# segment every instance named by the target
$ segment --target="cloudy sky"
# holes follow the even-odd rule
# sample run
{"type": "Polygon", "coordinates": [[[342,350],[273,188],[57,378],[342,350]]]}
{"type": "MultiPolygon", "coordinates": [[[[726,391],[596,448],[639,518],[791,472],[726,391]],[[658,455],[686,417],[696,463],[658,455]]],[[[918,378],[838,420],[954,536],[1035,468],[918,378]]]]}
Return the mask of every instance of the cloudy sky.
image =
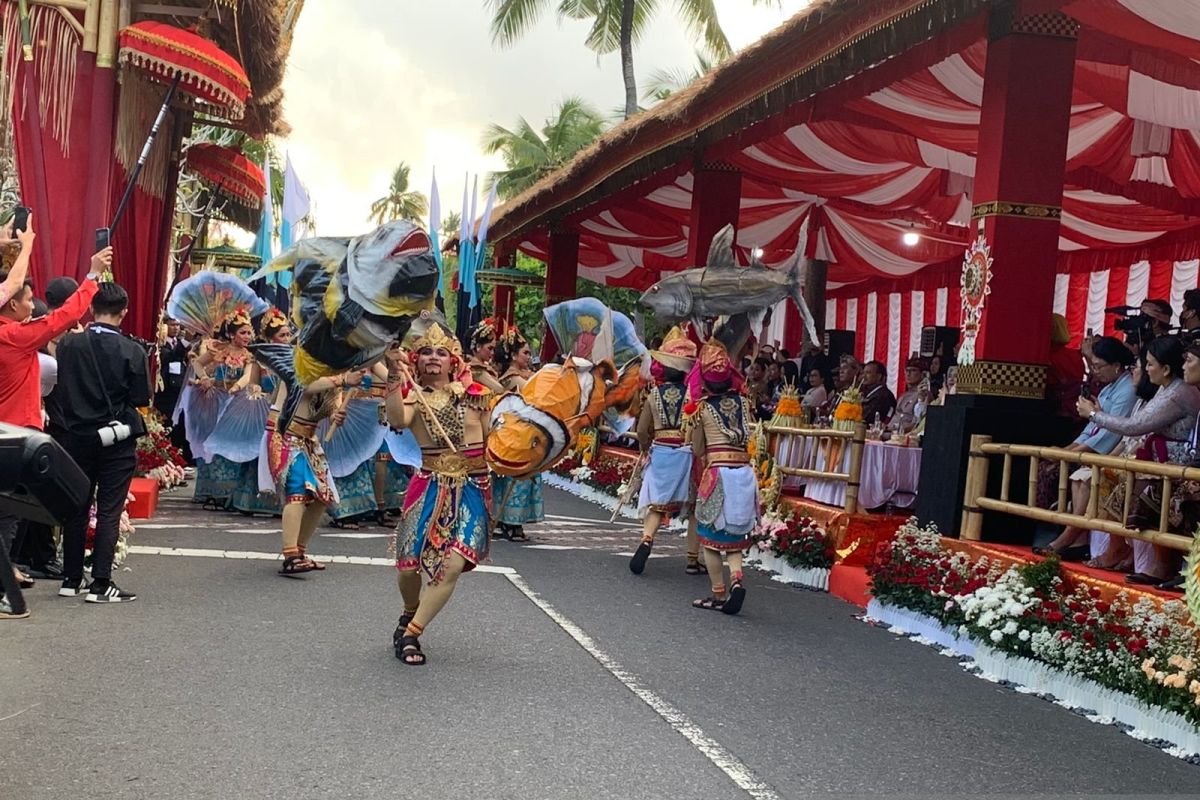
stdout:
{"type": "MultiPolygon", "coordinates": [[[[355,0],[351,2],[307,2],[297,28],[286,80],[286,115],[294,131],[282,144],[312,196],[320,235],[355,234],[364,230],[371,201],[385,193],[395,164],[404,160],[413,167],[412,188],[428,193],[434,167],[437,171],[444,214],[460,207],[465,173],[484,173],[502,164],[482,153],[478,142],[491,121],[510,126],[522,115],[539,127],[563,97],[577,94],[607,113],[624,105],[618,55],[597,58],[582,46],[588,27],[582,23],[560,23],[549,13],[532,33],[511,49],[501,50],[490,44],[489,15],[484,0],[355,0]]],[[[663,10],[634,56],[640,82],[656,68],[691,70],[695,63],[693,41],[674,15],[673,3],[663,2],[663,10]]],[[[736,49],[746,46],[808,4],[809,0],[782,0],[779,8],[752,7],[749,0],[715,0],[723,25],[736,49]]]]}

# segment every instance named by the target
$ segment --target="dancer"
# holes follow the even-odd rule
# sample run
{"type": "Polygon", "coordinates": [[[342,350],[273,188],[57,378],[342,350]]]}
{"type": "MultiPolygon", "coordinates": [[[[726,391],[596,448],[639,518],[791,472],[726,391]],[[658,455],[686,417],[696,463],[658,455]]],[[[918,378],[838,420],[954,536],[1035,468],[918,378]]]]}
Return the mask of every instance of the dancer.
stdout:
{"type": "MultiPolygon", "coordinates": [[[[218,407],[217,421],[209,435],[202,444],[205,455],[204,463],[198,464],[194,500],[213,510],[225,509],[238,485],[241,471],[241,464],[257,456],[257,446],[246,447],[245,438],[240,435],[216,435],[218,430],[231,425],[239,429],[239,420],[251,418],[256,429],[265,424],[266,404],[257,402],[258,387],[251,388],[253,359],[247,347],[254,342],[255,334],[250,315],[244,310],[238,310],[225,319],[218,332],[217,339],[206,343],[194,364],[197,382],[201,390],[216,400],[218,407]],[[234,413],[226,418],[231,403],[235,408],[234,413]],[[262,406],[252,413],[247,406],[262,406]]],[[[255,438],[250,440],[251,445],[258,443],[255,438]]]]}
{"type": "MultiPolygon", "coordinates": [[[[683,431],[687,375],[693,368],[696,357],[696,346],[679,327],[674,327],[665,337],[659,350],[650,350],[652,384],[642,404],[637,426],[638,439],[644,466],[638,508],[644,523],[642,540],[630,562],[630,569],[635,574],[642,574],[651,553],[657,531],[665,515],[679,513],[690,496],[690,479],[693,456],[691,445],[683,431]]],[[[698,552],[688,552],[688,573],[698,572],[698,552]]]]}
{"type": "Polygon", "coordinates": [[[398,349],[388,351],[389,374],[388,419],[393,428],[412,430],[422,450],[423,464],[410,481],[395,541],[399,584],[404,609],[392,638],[396,657],[409,666],[427,663],[418,638],[451,598],[460,574],[473,568],[486,557],[489,547],[489,478],[483,454],[489,427],[488,410],[492,396],[487,388],[462,376],[464,362],[458,341],[436,320],[419,320],[407,338],[408,353],[398,349]],[[422,580],[429,584],[422,596],[422,580]]]}
{"type": "MultiPolygon", "coordinates": [[[[493,517],[499,520],[499,535],[512,541],[528,541],[523,525],[544,521],[544,511],[542,478],[540,473],[531,478],[520,480],[501,475],[493,475],[493,517]]],[[[496,343],[494,354],[495,363],[501,371],[500,383],[506,392],[520,392],[533,374],[531,367],[532,353],[528,343],[515,326],[509,326],[496,343]]]]}
{"type": "Polygon", "coordinates": [[[345,411],[344,423],[335,426],[330,422],[323,422],[318,430],[339,498],[338,504],[329,508],[330,524],[339,529],[358,530],[362,519],[375,517],[379,508],[376,497],[375,482],[376,457],[383,446],[386,431],[379,424],[380,401],[371,395],[375,387],[374,376],[367,370],[356,370],[358,385],[349,391],[342,391],[337,400],[337,407],[345,411]]]}
{"type": "Polygon", "coordinates": [[[736,614],[742,607],[746,592],[743,584],[742,555],[750,544],[749,535],[758,518],[757,481],[747,450],[753,412],[740,390],[741,377],[734,367],[724,346],[714,339],[700,349],[698,362],[688,377],[693,396],[699,397],[691,438],[699,479],[696,491],[695,514],[712,590],[710,597],[694,601],[694,607],[736,614]],[[726,555],[730,570],[730,582],[728,592],[723,582],[722,553],[726,555]]]}
{"type": "MultiPolygon", "coordinates": [[[[255,433],[245,432],[250,441],[257,441],[257,453],[253,459],[242,464],[237,487],[230,500],[230,508],[249,516],[256,514],[279,516],[282,510],[268,466],[267,443],[270,432],[274,430],[276,419],[270,408],[278,383],[277,377],[262,365],[254,363],[250,383],[250,395],[256,395],[253,418],[256,424],[262,422],[262,429],[255,433]],[[260,410],[264,405],[267,409],[264,414],[260,410]]],[[[260,342],[287,345],[291,343],[293,335],[287,316],[277,308],[270,308],[258,321],[260,342]]]]}
{"type": "MultiPolygon", "coordinates": [[[[277,496],[283,501],[282,518],[282,551],[284,560],[278,574],[291,577],[316,570],[324,570],[325,566],[307,556],[307,547],[326,509],[338,503],[338,498],[317,433],[318,422],[328,417],[336,424],[344,423],[346,410],[337,408],[336,390],[356,385],[362,374],[355,372],[328,378],[320,378],[305,387],[295,414],[284,430],[276,430],[270,437],[268,447],[270,471],[275,481],[277,496]]],[[[277,415],[286,403],[288,390],[286,382],[280,381],[272,406],[277,415]]],[[[270,353],[256,352],[260,358],[270,353]]]]}
{"type": "Polygon", "coordinates": [[[503,320],[488,318],[481,321],[472,333],[470,344],[472,354],[469,364],[473,381],[486,387],[496,395],[503,394],[505,389],[499,378],[495,367],[494,356],[498,340],[505,326],[503,320]]]}

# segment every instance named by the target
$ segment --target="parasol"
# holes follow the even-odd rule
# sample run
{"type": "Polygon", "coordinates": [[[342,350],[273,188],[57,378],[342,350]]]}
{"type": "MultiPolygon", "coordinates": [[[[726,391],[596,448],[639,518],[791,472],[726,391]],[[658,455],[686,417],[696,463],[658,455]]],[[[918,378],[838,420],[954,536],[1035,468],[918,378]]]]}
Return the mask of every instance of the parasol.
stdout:
{"type": "Polygon", "coordinates": [[[168,85],[178,80],[184,104],[210,114],[236,121],[244,116],[246,103],[250,93],[250,83],[245,71],[235,58],[223,51],[211,41],[197,34],[168,24],[144,20],[124,28],[119,35],[119,63],[136,66],[151,80],[168,85]]]}
{"type": "Polygon", "coordinates": [[[193,144],[187,151],[186,169],[211,188],[236,199],[243,205],[253,208],[260,208],[266,191],[265,175],[262,169],[239,151],[232,148],[210,143],[193,144]]]}
{"type": "MultiPolygon", "coordinates": [[[[169,108],[181,91],[184,104],[213,115],[239,121],[244,115],[251,86],[244,70],[237,61],[210,41],[194,33],[163,23],[144,21],[124,28],[119,35],[119,63],[136,66],[150,81],[167,84],[168,88],[142,149],[130,172],[128,183],[109,227],[115,229],[123,215],[169,108]]],[[[135,82],[122,88],[122,98],[141,96],[135,82]]],[[[127,167],[133,149],[118,145],[118,153],[127,167]]]]}

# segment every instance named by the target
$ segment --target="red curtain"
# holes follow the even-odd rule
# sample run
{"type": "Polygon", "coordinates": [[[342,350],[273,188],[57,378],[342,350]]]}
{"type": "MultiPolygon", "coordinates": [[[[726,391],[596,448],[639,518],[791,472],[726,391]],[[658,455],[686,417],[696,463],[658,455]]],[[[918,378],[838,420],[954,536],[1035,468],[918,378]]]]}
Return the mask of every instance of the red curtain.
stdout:
{"type": "MultiPolygon", "coordinates": [[[[135,191],[122,219],[113,234],[114,263],[113,278],[126,289],[130,297],[130,308],[124,328],[127,332],[146,339],[154,339],[159,315],[163,305],[166,288],[168,245],[174,206],[145,192],[139,187],[135,191]]],[[[124,190],[127,180],[126,172],[119,165],[115,168],[112,196],[114,208],[124,190]]],[[[175,180],[171,178],[166,197],[175,198],[175,180]]]]}

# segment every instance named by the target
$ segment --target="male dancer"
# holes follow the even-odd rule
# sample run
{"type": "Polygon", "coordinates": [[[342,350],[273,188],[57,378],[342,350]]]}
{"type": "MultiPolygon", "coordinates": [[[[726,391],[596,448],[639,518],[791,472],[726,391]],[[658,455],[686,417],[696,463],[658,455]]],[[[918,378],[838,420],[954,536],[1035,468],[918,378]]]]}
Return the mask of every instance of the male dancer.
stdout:
{"type": "Polygon", "coordinates": [[[389,382],[387,401],[388,422],[396,429],[410,428],[422,449],[422,465],[410,481],[395,541],[399,587],[405,607],[392,638],[396,657],[409,666],[427,663],[418,638],[453,595],[458,577],[486,558],[489,547],[490,484],[483,452],[489,429],[488,409],[493,393],[466,375],[460,343],[439,323],[430,319],[424,329],[411,331],[407,343],[410,353],[397,349],[388,352],[389,382]],[[429,584],[422,595],[422,582],[429,584]]]}
{"type": "MultiPolygon", "coordinates": [[[[319,422],[327,417],[339,426],[345,419],[345,409],[338,409],[336,389],[361,383],[361,371],[317,380],[307,386],[295,415],[284,431],[271,431],[267,444],[269,468],[276,485],[276,492],[282,503],[282,549],[284,560],[278,574],[291,577],[316,570],[324,570],[326,566],[306,556],[307,547],[326,509],[338,503],[338,498],[316,430],[319,422]]],[[[287,391],[286,383],[280,382],[273,407],[276,416],[283,407],[287,391]]]]}
{"type": "MultiPolygon", "coordinates": [[[[644,463],[638,509],[644,521],[643,538],[629,564],[634,575],[643,573],[652,549],[655,536],[665,514],[679,514],[688,499],[693,453],[683,430],[686,395],[685,378],[692,368],[696,357],[696,345],[677,327],[668,332],[659,350],[650,350],[651,365],[650,370],[654,382],[643,402],[637,425],[637,435],[644,463]]],[[[688,553],[688,573],[699,573],[698,550],[688,553]]]]}

